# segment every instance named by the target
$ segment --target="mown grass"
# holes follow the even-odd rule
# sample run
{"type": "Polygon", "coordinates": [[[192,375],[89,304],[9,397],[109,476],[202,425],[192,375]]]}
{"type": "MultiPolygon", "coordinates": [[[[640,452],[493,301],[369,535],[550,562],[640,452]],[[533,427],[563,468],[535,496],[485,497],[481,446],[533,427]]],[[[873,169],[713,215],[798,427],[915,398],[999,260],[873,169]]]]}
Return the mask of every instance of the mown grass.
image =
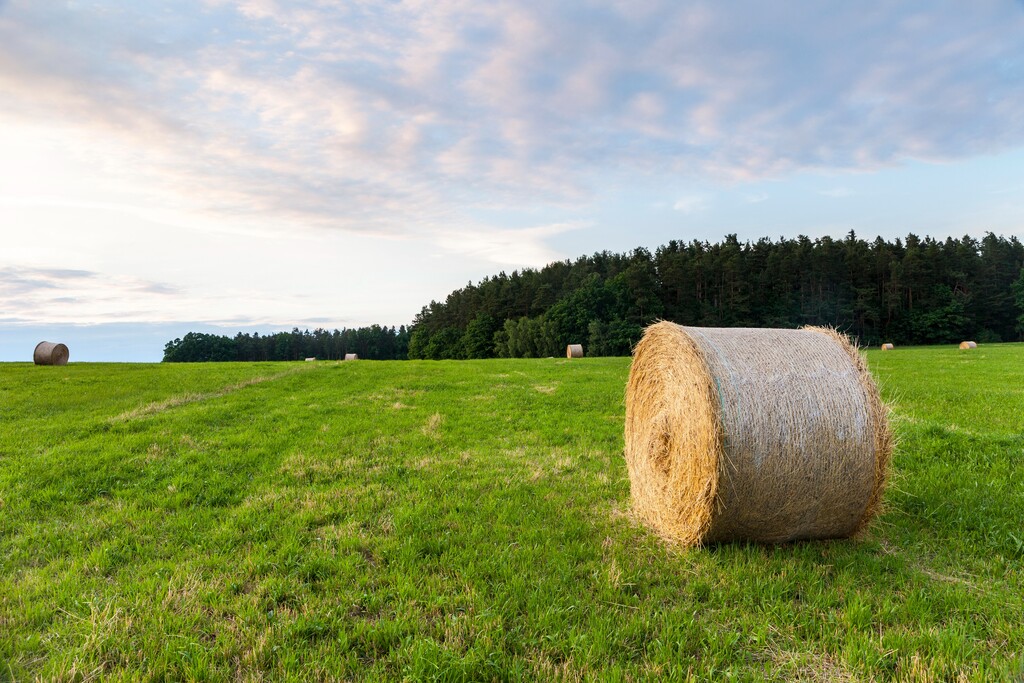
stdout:
{"type": "Polygon", "coordinates": [[[743,680],[1012,680],[1024,673],[1023,543],[1024,345],[1001,345],[970,352],[932,348],[872,352],[869,359],[890,399],[900,440],[887,512],[865,539],[768,546],[736,544],[689,551],[667,545],[630,519],[628,479],[622,455],[623,390],[629,359],[187,365],[0,366],[0,680],[616,680],[733,678],[743,680]]]}

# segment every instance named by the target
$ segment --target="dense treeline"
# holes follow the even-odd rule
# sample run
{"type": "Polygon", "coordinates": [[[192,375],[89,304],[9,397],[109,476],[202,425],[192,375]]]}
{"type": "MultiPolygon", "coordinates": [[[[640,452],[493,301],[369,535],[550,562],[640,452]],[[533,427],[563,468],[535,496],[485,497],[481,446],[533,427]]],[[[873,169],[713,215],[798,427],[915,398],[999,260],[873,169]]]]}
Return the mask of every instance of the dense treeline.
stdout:
{"type": "Polygon", "coordinates": [[[809,324],[836,326],[871,346],[885,341],[900,344],[954,343],[968,337],[985,342],[1020,340],[1024,322],[1024,245],[1014,237],[1007,239],[990,233],[980,240],[970,237],[941,241],[909,235],[905,239],[864,241],[851,232],[843,239],[803,237],[742,243],[732,234],[720,243],[673,241],[652,253],[642,248],[627,254],[602,253],[492,277],[452,292],[443,303],[432,302],[415,317],[409,342],[409,358],[531,357],[561,355],[567,343],[584,343],[588,355],[627,355],[646,325],[659,318],[696,326],[796,327],[809,324]]]}
{"type": "Polygon", "coordinates": [[[263,336],[239,332],[235,337],[191,332],[166,344],[163,362],[246,361],[292,361],[312,357],[324,360],[341,360],[349,353],[356,353],[361,359],[394,360],[407,358],[409,331],[405,326],[397,328],[374,325],[369,327],[328,331],[323,329],[283,332],[263,336]]]}

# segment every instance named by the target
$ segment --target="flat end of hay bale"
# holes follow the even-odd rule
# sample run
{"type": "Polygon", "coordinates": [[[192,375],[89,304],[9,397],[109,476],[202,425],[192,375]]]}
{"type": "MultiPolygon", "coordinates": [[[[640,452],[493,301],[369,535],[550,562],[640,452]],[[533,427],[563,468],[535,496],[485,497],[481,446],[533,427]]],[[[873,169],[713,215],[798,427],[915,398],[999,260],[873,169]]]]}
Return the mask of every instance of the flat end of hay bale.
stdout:
{"type": "Polygon", "coordinates": [[[700,543],[710,527],[718,490],[722,435],[714,380],[698,346],[682,327],[669,322],[660,322],[648,327],[635,349],[626,390],[625,455],[629,472],[634,514],[665,537],[689,546],[700,543]]]}

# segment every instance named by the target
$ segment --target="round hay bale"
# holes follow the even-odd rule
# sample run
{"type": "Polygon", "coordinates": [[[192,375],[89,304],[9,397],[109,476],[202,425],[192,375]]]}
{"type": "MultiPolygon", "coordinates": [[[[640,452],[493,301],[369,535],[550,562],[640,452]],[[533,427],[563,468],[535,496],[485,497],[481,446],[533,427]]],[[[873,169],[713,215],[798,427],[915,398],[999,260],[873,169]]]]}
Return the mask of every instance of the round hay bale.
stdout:
{"type": "Polygon", "coordinates": [[[880,346],[882,351],[887,351],[894,350],[894,345],[891,343],[884,343],[880,346]]]}
{"type": "Polygon", "coordinates": [[[62,343],[58,343],[42,341],[35,347],[33,355],[33,360],[36,365],[51,365],[62,366],[67,364],[69,359],[69,351],[67,346],[62,343]]]}
{"type": "Polygon", "coordinates": [[[783,542],[797,539],[847,537],[863,529],[879,510],[893,444],[885,407],[863,359],[845,336],[823,327],[798,330],[693,328],[662,321],[647,328],[634,353],[626,393],[625,450],[635,514],[665,537],[689,545],[732,540],[783,542]]]}
{"type": "Polygon", "coordinates": [[[566,351],[566,357],[570,359],[577,358],[581,358],[584,356],[583,347],[581,344],[568,344],[566,351]]]}
{"type": "Polygon", "coordinates": [[[358,355],[354,353],[346,353],[344,359],[346,361],[358,360],[358,355]]]}
{"type": "Polygon", "coordinates": [[[973,341],[964,341],[959,344],[959,349],[965,350],[968,349],[977,349],[977,343],[973,341]]]}

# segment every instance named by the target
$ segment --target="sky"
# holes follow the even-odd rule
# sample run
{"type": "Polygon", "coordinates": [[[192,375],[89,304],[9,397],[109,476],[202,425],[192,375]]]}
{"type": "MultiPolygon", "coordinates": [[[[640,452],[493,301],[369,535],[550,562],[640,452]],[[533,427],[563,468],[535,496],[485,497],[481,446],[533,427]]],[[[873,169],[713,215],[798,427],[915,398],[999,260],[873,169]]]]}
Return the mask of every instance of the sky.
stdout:
{"type": "Polygon", "coordinates": [[[191,330],[223,333],[409,324],[424,305],[486,276],[607,250],[654,249],[670,240],[843,236],[852,230],[862,237],[1024,235],[1024,2],[781,2],[412,0],[180,0],[160,2],[0,0],[0,361],[28,361],[38,340],[65,342],[74,361],[159,361],[166,342],[191,330]]]}

